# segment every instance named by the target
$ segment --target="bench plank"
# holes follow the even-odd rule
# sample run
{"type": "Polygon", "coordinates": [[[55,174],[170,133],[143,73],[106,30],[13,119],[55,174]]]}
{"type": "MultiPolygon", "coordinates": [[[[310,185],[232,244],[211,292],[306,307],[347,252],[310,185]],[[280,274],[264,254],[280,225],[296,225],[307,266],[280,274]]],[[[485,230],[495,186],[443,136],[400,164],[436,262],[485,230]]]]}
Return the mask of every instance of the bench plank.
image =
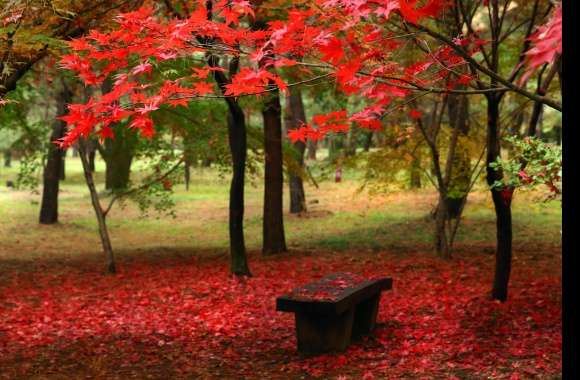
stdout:
{"type": "Polygon", "coordinates": [[[295,289],[289,294],[277,298],[276,305],[276,311],[296,312],[300,311],[304,312],[315,313],[339,315],[354,305],[379,293],[384,290],[392,289],[392,278],[384,278],[372,280],[365,280],[348,283],[348,281],[353,279],[352,275],[345,273],[335,273],[320,280],[295,289]],[[329,290],[333,283],[339,283],[344,280],[346,286],[332,294],[329,290]]]}

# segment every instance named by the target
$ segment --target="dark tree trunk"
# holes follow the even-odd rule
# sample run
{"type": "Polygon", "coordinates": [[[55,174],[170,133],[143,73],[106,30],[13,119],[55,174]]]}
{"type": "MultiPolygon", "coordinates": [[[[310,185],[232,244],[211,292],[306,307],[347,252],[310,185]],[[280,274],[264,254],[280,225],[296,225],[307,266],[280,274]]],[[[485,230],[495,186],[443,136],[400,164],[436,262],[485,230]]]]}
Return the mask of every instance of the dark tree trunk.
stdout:
{"type": "Polygon", "coordinates": [[[469,152],[461,143],[468,137],[469,129],[469,99],[467,96],[455,95],[449,95],[448,100],[448,108],[449,124],[452,129],[458,128],[458,138],[460,139],[453,158],[451,177],[449,181],[448,193],[445,199],[448,218],[458,218],[466,199],[471,180],[471,160],[469,152]]]}
{"type": "Polygon", "coordinates": [[[279,95],[279,91],[274,91],[265,102],[262,111],[264,126],[265,175],[264,186],[263,233],[263,254],[276,254],[287,250],[285,239],[283,217],[283,170],[281,109],[279,95]]]}
{"type": "Polygon", "coordinates": [[[184,173],[185,187],[186,191],[189,191],[190,182],[191,174],[191,162],[187,160],[185,160],[184,165],[184,173]]]}
{"type": "MultiPolygon", "coordinates": [[[[226,97],[225,100],[228,107],[228,138],[232,159],[232,164],[233,174],[230,188],[229,213],[230,257],[230,270],[232,274],[239,276],[251,276],[246,254],[243,228],[244,210],[244,198],[245,170],[247,154],[247,136],[245,118],[244,112],[237,101],[231,97],[226,97]]],[[[223,95],[226,91],[226,85],[231,82],[231,77],[228,79],[224,73],[220,71],[214,71],[214,78],[219,87],[223,95]]],[[[219,67],[219,58],[216,56],[210,56],[208,60],[209,67],[219,67]]],[[[237,60],[230,61],[230,76],[232,76],[237,72],[237,60]]]]}
{"type": "Polygon", "coordinates": [[[106,223],[106,215],[101,206],[91,170],[90,169],[87,154],[85,141],[80,140],[79,143],[80,156],[86,183],[90,193],[92,205],[98,222],[99,233],[103,249],[106,256],[106,273],[112,274],[116,273],[116,267],[114,255],[106,223]]]}
{"type": "Polygon", "coordinates": [[[372,145],[373,135],[374,137],[374,131],[369,131],[365,133],[365,139],[363,148],[364,152],[369,152],[370,149],[372,145]]]}
{"type": "Polygon", "coordinates": [[[352,124],[348,131],[346,144],[344,152],[345,152],[345,157],[351,157],[355,155],[356,154],[357,142],[357,134],[356,132],[358,128],[357,128],[353,125],[352,124]]]}
{"type": "Polygon", "coordinates": [[[6,149],[4,152],[4,167],[9,168],[12,166],[12,153],[11,149],[6,149]]]}
{"type": "Polygon", "coordinates": [[[129,186],[131,167],[138,137],[135,131],[124,128],[119,128],[115,139],[106,139],[102,153],[104,153],[103,157],[106,163],[106,174],[105,189],[115,191],[121,191],[125,189],[129,186]]]}
{"type": "MultiPolygon", "coordinates": [[[[440,202],[445,202],[444,209],[447,215],[446,217],[448,221],[455,219],[458,223],[466,201],[471,182],[471,159],[470,152],[464,145],[468,138],[469,128],[469,100],[468,96],[455,94],[449,94],[447,98],[447,110],[449,125],[452,134],[456,139],[453,149],[453,155],[447,158],[450,162],[447,166],[450,170],[446,179],[447,184],[446,187],[444,197],[440,198],[440,202]]],[[[445,12],[447,20],[443,26],[450,38],[462,33],[463,25],[462,21],[463,17],[462,12],[459,7],[448,7],[445,12]]],[[[454,238],[450,236],[449,245],[451,246],[454,238]]],[[[468,73],[467,68],[460,68],[459,70],[468,73]]],[[[458,89],[466,89],[463,85],[458,89]]]]}
{"type": "Polygon", "coordinates": [[[417,189],[421,188],[421,177],[420,162],[419,158],[415,157],[414,156],[411,163],[410,174],[410,188],[413,189],[417,189]]]}
{"type": "Polygon", "coordinates": [[[91,173],[93,173],[96,171],[95,164],[96,153],[97,149],[96,147],[98,143],[95,141],[90,140],[92,141],[89,145],[87,156],[88,160],[88,166],[91,173]]]}
{"type": "MultiPolygon", "coordinates": [[[[512,232],[511,199],[513,193],[513,189],[507,188],[502,189],[492,188],[491,193],[494,205],[496,217],[496,237],[497,241],[495,271],[492,294],[493,299],[502,301],[506,301],[508,296],[508,287],[511,270],[512,248],[512,232]]],[[[490,163],[494,162],[501,153],[499,137],[499,107],[501,96],[496,94],[487,95],[488,108],[487,113],[487,154],[486,158],[487,172],[487,182],[490,187],[494,182],[503,178],[501,171],[497,171],[490,167],[490,163]]]]}
{"type": "Polygon", "coordinates": [[[317,145],[317,141],[313,140],[308,140],[307,143],[307,158],[310,160],[316,160],[317,145]]]}
{"type": "MultiPolygon", "coordinates": [[[[132,161],[134,156],[138,139],[136,131],[126,128],[115,128],[116,135],[114,139],[106,139],[104,143],[104,148],[100,149],[101,154],[106,163],[105,188],[114,192],[125,190],[129,185],[130,173],[132,161]]],[[[102,93],[107,95],[112,89],[112,82],[109,76],[102,84],[102,93]]],[[[89,149],[93,147],[87,147],[88,152],[92,151],[94,156],[94,149],[89,149]]],[[[93,159],[92,169],[94,172],[94,157],[93,159]]]]}
{"type": "MultiPolygon", "coordinates": [[[[43,190],[39,220],[40,224],[53,224],[58,222],[58,205],[59,183],[63,158],[63,151],[52,142],[63,137],[66,131],[66,123],[58,118],[54,122],[50,138],[49,149],[43,175],[43,190]]],[[[67,111],[66,106],[72,100],[72,93],[66,84],[63,80],[61,89],[57,96],[57,117],[65,115],[67,111]]]]}
{"type": "Polygon", "coordinates": [[[448,259],[451,258],[451,248],[448,241],[447,237],[446,228],[446,220],[448,216],[447,203],[443,201],[442,193],[440,195],[439,200],[436,212],[435,219],[435,248],[436,254],[440,257],[448,259]]]}
{"type": "Polygon", "coordinates": [[[247,144],[246,127],[244,114],[238,103],[228,99],[229,112],[228,119],[228,136],[232,160],[233,173],[230,190],[229,217],[230,250],[231,260],[231,272],[236,275],[242,276],[246,275],[251,276],[247,261],[245,246],[243,226],[244,212],[244,198],[245,170],[247,151],[247,144]]]}
{"type": "Polygon", "coordinates": [[[60,168],[59,179],[60,181],[64,181],[66,178],[66,151],[63,151],[60,168]]]}
{"type": "MultiPolygon", "coordinates": [[[[300,90],[296,88],[292,88],[287,98],[286,111],[286,126],[288,130],[299,128],[302,124],[306,122],[306,118],[300,90]]],[[[289,179],[290,201],[290,213],[300,213],[306,211],[306,204],[303,180],[301,174],[290,170],[289,179]]],[[[300,172],[303,172],[304,166],[304,157],[306,146],[305,142],[297,141],[293,146],[293,155],[299,167],[300,172]]]]}

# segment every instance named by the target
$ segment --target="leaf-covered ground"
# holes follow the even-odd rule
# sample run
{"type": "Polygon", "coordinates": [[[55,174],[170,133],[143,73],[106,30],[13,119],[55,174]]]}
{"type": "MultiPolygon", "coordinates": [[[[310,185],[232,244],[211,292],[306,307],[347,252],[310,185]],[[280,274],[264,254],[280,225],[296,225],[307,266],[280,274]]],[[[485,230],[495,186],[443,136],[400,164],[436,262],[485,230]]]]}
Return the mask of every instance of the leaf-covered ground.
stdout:
{"type": "Polygon", "coordinates": [[[100,263],[36,263],[26,270],[3,273],[0,278],[0,378],[11,379],[309,379],[489,379],[551,379],[561,377],[561,255],[558,251],[516,247],[509,302],[502,304],[490,301],[488,296],[492,275],[493,256],[480,247],[462,248],[451,261],[438,260],[429,252],[409,252],[402,255],[384,251],[310,252],[295,252],[272,258],[250,257],[254,277],[244,281],[228,277],[227,258],[200,258],[170,255],[162,259],[124,259],[117,276],[102,276],[100,263]],[[365,276],[387,275],[394,279],[393,290],[383,294],[380,306],[379,325],[373,336],[353,345],[344,353],[307,358],[296,353],[293,314],[275,312],[275,298],[293,288],[334,271],[348,271],[365,276]]]}

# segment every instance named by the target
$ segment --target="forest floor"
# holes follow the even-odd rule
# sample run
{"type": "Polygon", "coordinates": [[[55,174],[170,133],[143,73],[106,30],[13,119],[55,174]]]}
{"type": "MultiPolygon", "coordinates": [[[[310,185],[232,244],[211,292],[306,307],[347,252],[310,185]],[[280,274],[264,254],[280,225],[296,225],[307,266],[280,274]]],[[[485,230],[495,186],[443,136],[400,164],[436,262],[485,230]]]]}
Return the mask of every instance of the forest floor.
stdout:
{"type": "Polygon", "coordinates": [[[373,197],[357,190],[361,183],[346,173],[341,183],[322,181],[319,188],[307,186],[308,212],[300,216],[285,215],[289,252],[275,257],[260,256],[262,188],[248,185],[246,231],[252,278],[237,281],[228,275],[227,238],[227,180],[217,179],[215,170],[197,170],[190,192],[176,186],[176,218],[164,216],[141,218],[136,207],[115,208],[108,219],[120,273],[106,277],[94,217],[78,171],[70,170],[61,196],[59,225],[38,226],[39,195],[5,188],[2,184],[13,173],[0,171],[0,379],[450,379],[548,379],[561,378],[561,204],[534,202],[535,194],[517,193],[514,200],[514,258],[509,300],[503,304],[489,300],[493,272],[495,239],[493,211],[488,193],[479,190],[470,196],[452,260],[445,261],[434,257],[431,246],[432,221],[428,218],[437,198],[432,191],[394,192],[373,197]],[[308,357],[297,354],[293,315],[275,311],[275,298],[295,287],[335,271],[348,271],[367,276],[392,276],[394,289],[383,294],[375,334],[350,346],[345,353],[308,357]]]}

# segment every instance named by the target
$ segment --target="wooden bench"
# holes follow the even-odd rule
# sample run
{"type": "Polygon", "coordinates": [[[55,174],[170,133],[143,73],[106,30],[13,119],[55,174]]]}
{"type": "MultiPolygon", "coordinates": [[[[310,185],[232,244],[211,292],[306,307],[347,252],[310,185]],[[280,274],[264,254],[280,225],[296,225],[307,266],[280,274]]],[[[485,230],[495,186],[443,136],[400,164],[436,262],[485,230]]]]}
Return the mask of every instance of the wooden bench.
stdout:
{"type": "Polygon", "coordinates": [[[319,280],[295,289],[289,294],[277,298],[276,311],[295,312],[295,317],[298,351],[311,354],[345,350],[352,340],[357,340],[364,335],[370,333],[375,327],[381,292],[392,288],[392,278],[384,278],[368,280],[350,273],[333,273],[319,280]]]}

